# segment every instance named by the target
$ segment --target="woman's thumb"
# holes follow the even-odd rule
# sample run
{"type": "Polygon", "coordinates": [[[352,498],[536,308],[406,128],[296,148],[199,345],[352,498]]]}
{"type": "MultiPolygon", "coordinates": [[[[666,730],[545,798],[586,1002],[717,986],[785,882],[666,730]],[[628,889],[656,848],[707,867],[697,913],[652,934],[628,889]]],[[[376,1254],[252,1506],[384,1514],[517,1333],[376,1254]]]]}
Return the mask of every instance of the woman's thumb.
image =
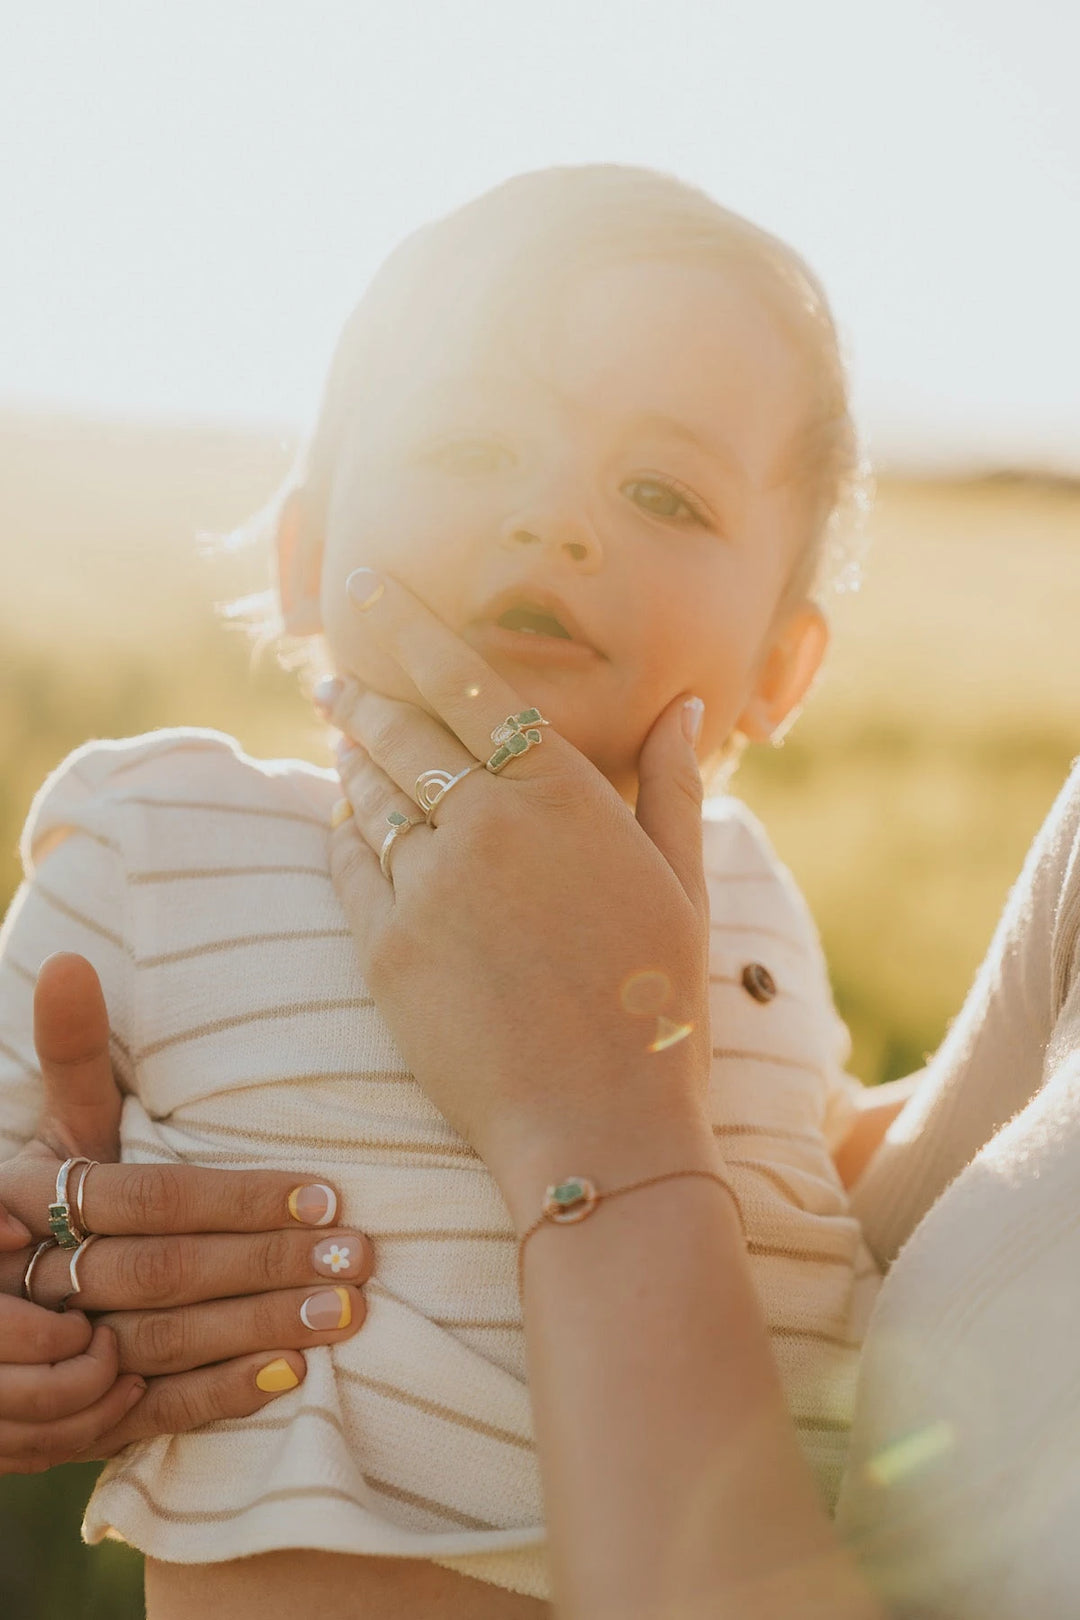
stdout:
{"type": "Polygon", "coordinates": [[[62,1158],[75,1155],[112,1161],[118,1157],[121,1098],[113,1073],[109,1052],[109,1017],[97,973],[86,959],[73,953],[58,953],[48,958],[39,971],[34,1000],[34,1039],[42,1074],[45,1097],[43,1115],[37,1135],[62,1158]]]}
{"type": "Polygon", "coordinates": [[[639,787],[636,810],[638,821],[671,865],[695,905],[704,907],[706,894],[702,852],[702,783],[695,748],[704,712],[703,700],[692,696],[678,699],[659,716],[645,740],[638,761],[639,787]]]}

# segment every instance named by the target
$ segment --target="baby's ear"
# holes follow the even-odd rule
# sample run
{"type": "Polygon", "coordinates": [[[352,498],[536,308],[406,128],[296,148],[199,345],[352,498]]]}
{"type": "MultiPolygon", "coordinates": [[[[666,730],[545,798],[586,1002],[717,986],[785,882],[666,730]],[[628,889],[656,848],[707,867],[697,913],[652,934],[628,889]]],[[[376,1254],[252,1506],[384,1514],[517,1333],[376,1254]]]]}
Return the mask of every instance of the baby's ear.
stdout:
{"type": "Polygon", "coordinates": [[[313,521],[309,502],[303,487],[290,492],[283,502],[278,520],[275,538],[278,586],[285,633],[291,636],[303,637],[320,633],[323,627],[321,607],[321,583],[324,551],[322,535],[313,521]]]}
{"type": "Polygon", "coordinates": [[[829,640],[829,626],[819,607],[814,602],[804,601],[791,610],[775,629],[758,674],[754,691],[735,727],[752,741],[766,741],[776,738],[795,717],[821,665],[829,640]]]}

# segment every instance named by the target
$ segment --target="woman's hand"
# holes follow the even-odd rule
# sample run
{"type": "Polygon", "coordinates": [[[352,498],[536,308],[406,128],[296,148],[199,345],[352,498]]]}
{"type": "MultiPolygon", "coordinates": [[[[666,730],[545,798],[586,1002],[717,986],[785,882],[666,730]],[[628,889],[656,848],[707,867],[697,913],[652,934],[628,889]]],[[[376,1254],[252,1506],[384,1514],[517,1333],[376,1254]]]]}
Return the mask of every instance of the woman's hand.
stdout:
{"type": "Polygon", "coordinates": [[[18,1296],[35,1245],[47,1236],[46,1216],[61,1159],[78,1154],[104,1161],[116,1158],[120,1101],[108,1056],[108,1022],[97,976],[84,958],[52,957],[42,970],[35,999],[35,1036],[45,1092],[45,1113],[36,1139],[0,1168],[0,1198],[9,1222],[0,1222],[0,1472],[34,1472],[77,1456],[107,1457],[132,1440],[194,1428],[214,1419],[246,1416],[304,1378],[303,1348],[347,1339],[362,1324],[365,1308],[357,1286],[371,1273],[371,1251],[365,1237],[330,1226],[332,1190],[312,1180],[308,1194],[289,1199],[305,1182],[301,1174],[99,1164],[87,1179],[83,1211],[90,1231],[104,1234],[80,1256],[78,1309],[57,1315],[55,1308],[71,1290],[70,1251],[44,1250],[33,1273],[34,1304],[18,1296]],[[300,1308],[313,1293],[342,1287],[352,1318],[345,1328],[313,1330],[301,1319],[300,1308]]]}
{"type": "Polygon", "coordinates": [[[399,664],[418,691],[423,709],[339,682],[325,692],[324,712],[358,747],[343,758],[342,775],[354,813],[333,834],[332,867],[336,888],[355,932],[365,976],[417,1079],[503,1182],[525,1154],[535,1163],[538,1182],[583,1166],[558,1163],[559,1144],[571,1119],[578,1156],[595,1137],[591,1168],[597,1171],[617,1111],[633,1120],[633,1143],[621,1145],[616,1173],[622,1180],[671,1167],[672,1122],[684,1118],[689,1136],[700,1142],[710,1049],[707,1007],[708,910],[701,851],[701,785],[692,743],[699,704],[680,698],[661,716],[642,751],[637,818],[603,776],[553,728],[498,775],[475,769],[445,794],[432,829],[422,823],[396,836],[390,883],[378,863],[391,811],[420,818],[413,791],[419,773],[436,768],[453,775],[493,754],[492,730],[530,703],[398,583],[388,578],[359,616],[359,629],[399,664]],[[669,1147],[656,1150],[651,1132],[662,1120],[669,1147]]]}

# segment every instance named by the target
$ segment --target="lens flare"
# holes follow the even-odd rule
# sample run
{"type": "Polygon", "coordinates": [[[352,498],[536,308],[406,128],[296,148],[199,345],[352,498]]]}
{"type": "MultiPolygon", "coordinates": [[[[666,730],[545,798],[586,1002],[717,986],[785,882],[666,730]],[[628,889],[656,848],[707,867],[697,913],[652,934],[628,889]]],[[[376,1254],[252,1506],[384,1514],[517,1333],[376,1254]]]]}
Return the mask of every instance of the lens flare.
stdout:
{"type": "Polygon", "coordinates": [[[637,1016],[647,1016],[658,1014],[671,998],[673,988],[669,976],[661,970],[650,968],[634,972],[624,980],[619,993],[621,1005],[627,1013],[637,1016]]]}
{"type": "Polygon", "coordinates": [[[953,1426],[946,1421],[940,1420],[894,1442],[880,1451],[866,1463],[864,1471],[868,1482],[880,1487],[888,1487],[930,1463],[952,1448],[955,1438],[953,1426]]]}
{"type": "Polygon", "coordinates": [[[657,1019],[656,1035],[646,1049],[650,1053],[662,1052],[686,1038],[692,1033],[694,1027],[692,1023],[679,1024],[661,1015],[657,1019]]]}

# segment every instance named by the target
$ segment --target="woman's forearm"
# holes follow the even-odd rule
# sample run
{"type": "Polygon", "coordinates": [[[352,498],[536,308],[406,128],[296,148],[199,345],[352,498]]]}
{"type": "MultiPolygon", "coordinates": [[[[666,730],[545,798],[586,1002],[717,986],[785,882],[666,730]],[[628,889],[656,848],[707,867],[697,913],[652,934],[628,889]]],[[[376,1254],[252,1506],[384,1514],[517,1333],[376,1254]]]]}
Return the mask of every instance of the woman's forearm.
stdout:
{"type": "MultiPolygon", "coordinates": [[[[750,1284],[735,1207],[716,1182],[689,1178],[659,1184],[601,1205],[588,1220],[568,1228],[542,1227],[527,1245],[525,1299],[531,1388],[541,1457],[558,1612],[566,1620],[715,1620],[875,1620],[882,1614],[834,1534],[788,1417],[759,1307],[750,1284]]],[[[669,1141],[631,1139],[534,1146],[502,1182],[520,1230],[535,1212],[537,1179],[590,1173],[602,1189],[672,1166],[721,1169],[708,1127],[673,1128],[669,1141]]]]}

